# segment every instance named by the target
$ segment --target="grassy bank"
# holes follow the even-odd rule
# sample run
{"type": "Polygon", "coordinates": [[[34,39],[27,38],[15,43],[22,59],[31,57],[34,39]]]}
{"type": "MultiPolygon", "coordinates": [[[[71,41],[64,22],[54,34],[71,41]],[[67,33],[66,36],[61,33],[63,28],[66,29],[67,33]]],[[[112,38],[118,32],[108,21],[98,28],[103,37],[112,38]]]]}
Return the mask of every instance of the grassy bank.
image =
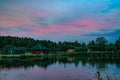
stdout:
{"type": "Polygon", "coordinates": [[[7,54],[5,55],[1,54],[0,56],[0,60],[9,59],[22,59],[25,60],[23,59],[36,58],[57,58],[72,57],[79,57],[83,58],[86,57],[90,58],[103,59],[120,59],[120,52],[95,52],[87,53],[83,52],[75,53],[68,53],[62,52],[64,53],[50,54],[36,54],[38,55],[34,54],[28,54],[30,53],[22,54],[7,54]]]}

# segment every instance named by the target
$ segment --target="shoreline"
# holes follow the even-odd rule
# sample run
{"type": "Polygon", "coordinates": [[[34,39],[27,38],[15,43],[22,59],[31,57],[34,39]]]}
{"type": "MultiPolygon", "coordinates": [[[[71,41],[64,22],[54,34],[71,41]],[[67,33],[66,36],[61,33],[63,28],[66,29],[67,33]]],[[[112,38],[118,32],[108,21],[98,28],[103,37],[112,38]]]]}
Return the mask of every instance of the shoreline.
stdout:
{"type": "Polygon", "coordinates": [[[72,57],[78,57],[82,58],[86,57],[91,58],[97,58],[100,59],[98,58],[103,59],[101,58],[105,59],[103,58],[110,59],[108,58],[112,59],[110,58],[116,59],[120,59],[120,52],[96,52],[98,53],[94,52],[88,52],[90,53],[86,52],[82,52],[76,53],[78,52],[74,53],[64,53],[50,54],[29,54],[31,53],[23,54],[0,54],[0,60],[9,59],[21,59],[25,60],[23,59],[36,58],[57,58],[72,57]]]}

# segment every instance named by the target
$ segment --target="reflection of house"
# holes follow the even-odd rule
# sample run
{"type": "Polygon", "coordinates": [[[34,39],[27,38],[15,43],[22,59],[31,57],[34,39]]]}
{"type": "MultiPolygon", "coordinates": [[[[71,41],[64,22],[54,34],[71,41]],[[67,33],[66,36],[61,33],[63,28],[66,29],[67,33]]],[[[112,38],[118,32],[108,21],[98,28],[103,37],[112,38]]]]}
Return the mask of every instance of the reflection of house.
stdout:
{"type": "Polygon", "coordinates": [[[73,49],[69,49],[68,48],[67,52],[71,53],[76,51],[73,49]]]}
{"type": "Polygon", "coordinates": [[[76,59],[74,58],[67,58],[67,61],[74,61],[76,59]]]}
{"type": "Polygon", "coordinates": [[[49,51],[49,49],[43,45],[41,44],[39,44],[30,49],[30,53],[35,54],[39,54],[48,53],[49,51]]]}

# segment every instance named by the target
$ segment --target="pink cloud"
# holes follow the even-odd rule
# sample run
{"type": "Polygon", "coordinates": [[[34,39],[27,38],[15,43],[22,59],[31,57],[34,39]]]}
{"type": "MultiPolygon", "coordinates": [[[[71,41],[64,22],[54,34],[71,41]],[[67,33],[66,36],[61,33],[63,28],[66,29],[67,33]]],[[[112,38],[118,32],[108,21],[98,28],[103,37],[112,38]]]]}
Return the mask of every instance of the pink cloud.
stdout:
{"type": "MultiPolygon", "coordinates": [[[[61,25],[62,24],[51,25],[47,27],[41,26],[37,25],[39,26],[32,25],[34,26],[30,25],[24,26],[21,27],[26,27],[27,30],[27,28],[31,30],[28,32],[17,32],[17,33],[12,31],[10,32],[11,31],[7,32],[5,32],[3,33],[7,35],[7,33],[11,36],[31,36],[29,37],[34,36],[43,36],[47,35],[45,36],[52,35],[80,35],[89,33],[93,32],[97,32],[103,25],[96,22],[91,21],[87,20],[77,20],[75,21],[61,25]],[[83,27],[75,26],[78,25],[82,26],[83,27]]],[[[10,20],[2,21],[7,23],[6,27],[7,26],[15,26],[20,25],[24,23],[26,23],[24,24],[32,22],[32,20],[28,20],[27,22],[27,19],[22,21],[22,20],[23,19],[19,20],[8,21],[10,20]]]]}
{"type": "Polygon", "coordinates": [[[65,25],[55,25],[47,27],[37,26],[29,26],[29,29],[33,30],[33,32],[34,34],[43,36],[44,35],[51,35],[49,34],[57,35],[55,34],[60,35],[66,35],[70,34],[68,35],[73,34],[81,34],[88,33],[94,31],[98,31],[98,30],[102,25],[97,23],[85,20],[80,20],[78,21],[74,21],[70,23],[72,25],[63,24],[65,25]],[[85,27],[79,27],[75,25],[85,25],[85,27]]]}
{"type": "Polygon", "coordinates": [[[0,19],[0,26],[10,27],[11,25],[11,27],[15,26],[19,26],[24,25],[28,23],[29,23],[33,22],[29,19],[25,18],[21,19],[14,20],[10,19],[12,20],[8,19],[0,19]]]}
{"type": "Polygon", "coordinates": [[[93,28],[98,27],[102,27],[103,25],[99,23],[87,20],[78,20],[73,22],[70,24],[75,25],[79,25],[85,27],[95,27],[93,28]]]}
{"type": "Polygon", "coordinates": [[[40,35],[45,35],[48,34],[46,35],[53,34],[70,34],[70,33],[75,31],[79,29],[80,28],[72,26],[62,25],[53,25],[55,26],[50,26],[46,28],[39,26],[29,26],[29,29],[33,30],[33,33],[40,35]]]}
{"type": "Polygon", "coordinates": [[[21,8],[17,8],[12,12],[7,13],[3,14],[0,15],[0,26],[8,27],[19,26],[24,25],[35,24],[39,22],[45,20],[43,19],[50,16],[54,16],[57,14],[54,14],[45,10],[39,9],[34,7],[24,6],[21,8]]]}

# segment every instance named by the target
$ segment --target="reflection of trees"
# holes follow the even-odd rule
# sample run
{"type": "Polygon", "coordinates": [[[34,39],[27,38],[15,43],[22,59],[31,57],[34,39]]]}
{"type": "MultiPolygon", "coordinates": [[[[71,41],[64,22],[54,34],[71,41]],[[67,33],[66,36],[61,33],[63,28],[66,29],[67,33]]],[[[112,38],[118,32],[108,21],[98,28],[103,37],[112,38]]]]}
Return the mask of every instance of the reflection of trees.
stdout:
{"type": "Polygon", "coordinates": [[[83,59],[82,58],[82,62],[81,62],[83,66],[86,66],[87,60],[83,59]]]}
{"type": "Polygon", "coordinates": [[[82,65],[82,66],[86,66],[86,64],[88,64],[93,67],[96,66],[98,70],[102,69],[106,69],[108,64],[116,64],[116,66],[120,68],[120,65],[119,60],[115,59],[111,60],[107,59],[101,59],[91,58],[85,57],[87,58],[83,57],[85,58],[75,57],[67,57],[63,58],[47,58],[37,59],[23,60],[25,61],[21,60],[4,60],[0,61],[0,64],[1,68],[8,68],[6,69],[15,68],[21,68],[21,67],[26,69],[32,67],[34,67],[36,65],[42,68],[46,68],[45,69],[49,66],[57,62],[60,64],[65,64],[63,65],[71,64],[75,63],[74,64],[77,68],[80,62],[82,65]]]}
{"type": "Polygon", "coordinates": [[[55,63],[56,61],[50,59],[46,59],[41,62],[37,61],[39,62],[33,62],[36,63],[34,64],[38,66],[46,69],[47,67],[55,63]]]}
{"type": "Polygon", "coordinates": [[[94,67],[95,65],[98,70],[101,69],[106,69],[108,66],[108,64],[115,64],[119,69],[120,67],[120,66],[117,65],[120,65],[119,60],[120,59],[111,59],[113,60],[109,59],[104,59],[106,58],[102,59],[104,58],[100,59],[93,58],[89,59],[90,60],[86,63],[88,63],[92,66],[94,67]]]}
{"type": "Polygon", "coordinates": [[[1,63],[1,68],[8,68],[6,69],[15,68],[21,68],[21,67],[26,69],[27,68],[34,67],[36,65],[42,68],[46,68],[50,65],[54,63],[54,60],[44,59],[41,61],[37,61],[31,60],[33,61],[28,60],[26,61],[18,60],[20,61],[8,60],[4,60],[6,61],[2,60],[0,63],[1,63]]]}
{"type": "Polygon", "coordinates": [[[108,67],[107,64],[108,63],[100,62],[96,64],[96,68],[99,70],[100,69],[106,69],[108,67]]]}
{"type": "Polygon", "coordinates": [[[110,62],[106,62],[100,59],[93,59],[95,58],[89,60],[89,64],[94,67],[95,65],[97,69],[106,69],[107,68],[107,64],[110,62]]]}

